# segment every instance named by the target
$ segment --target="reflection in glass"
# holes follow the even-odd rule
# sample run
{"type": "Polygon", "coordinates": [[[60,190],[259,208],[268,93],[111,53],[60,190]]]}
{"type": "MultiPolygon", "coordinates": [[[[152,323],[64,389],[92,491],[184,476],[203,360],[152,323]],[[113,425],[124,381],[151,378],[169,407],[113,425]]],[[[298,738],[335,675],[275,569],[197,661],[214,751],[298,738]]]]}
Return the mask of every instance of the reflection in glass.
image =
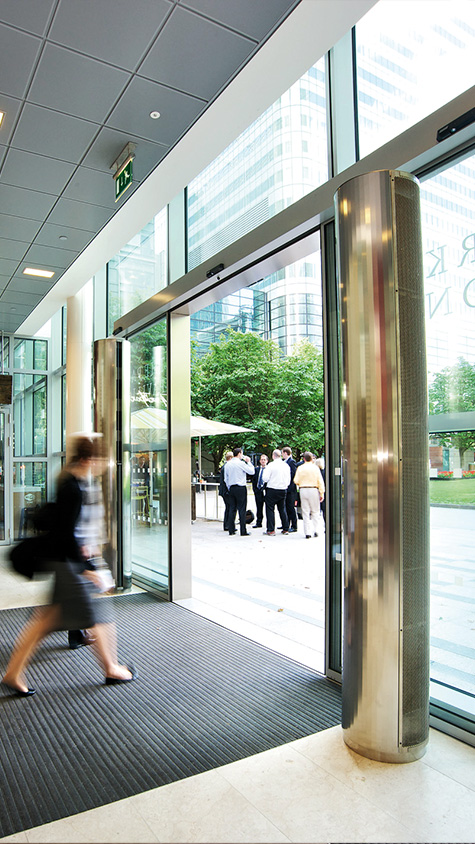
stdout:
{"type": "Polygon", "coordinates": [[[424,181],[421,187],[421,200],[424,254],[428,378],[431,529],[431,678],[439,688],[475,695],[475,639],[473,629],[473,607],[475,603],[474,553],[475,537],[475,274],[475,155],[424,181]]]}
{"type": "Polygon", "coordinates": [[[168,454],[166,321],[162,321],[131,338],[131,468],[132,572],[134,581],[158,592],[168,594],[168,454]]]}
{"type": "Polygon", "coordinates": [[[324,57],[306,73],[247,129],[188,186],[188,268],[192,268],[325,182],[328,178],[325,62],[324,57]]]}
{"type": "Polygon", "coordinates": [[[475,46],[475,32],[472,0],[413,0],[409,3],[398,0],[380,0],[356,26],[358,118],[360,156],[364,157],[475,84],[475,68],[473,57],[475,46]]]}
{"type": "Polygon", "coordinates": [[[29,374],[13,374],[13,414],[14,436],[14,456],[29,456],[46,454],[46,376],[29,374]]]}
{"type": "Polygon", "coordinates": [[[163,288],[167,283],[167,255],[168,243],[167,209],[165,208],[152,219],[108,264],[108,329],[111,334],[116,319],[136,307],[163,288]]]}
{"type": "Polygon", "coordinates": [[[36,508],[46,501],[46,461],[35,462],[19,461],[14,461],[13,468],[13,507],[14,535],[16,539],[25,537],[34,534],[33,517],[36,508]]]}

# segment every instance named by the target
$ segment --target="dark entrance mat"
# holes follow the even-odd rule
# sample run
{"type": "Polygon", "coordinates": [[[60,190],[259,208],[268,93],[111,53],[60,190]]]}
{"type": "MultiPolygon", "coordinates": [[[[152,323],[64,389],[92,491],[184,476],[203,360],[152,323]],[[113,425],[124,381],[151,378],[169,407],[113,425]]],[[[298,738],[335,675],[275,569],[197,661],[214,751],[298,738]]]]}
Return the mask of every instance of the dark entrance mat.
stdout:
{"type": "MultiPolygon", "coordinates": [[[[120,660],[132,661],[139,672],[138,681],[122,686],[105,686],[98,666],[89,647],[74,651],[67,650],[66,633],[55,633],[45,640],[28,670],[27,679],[38,693],[30,698],[12,697],[0,686],[2,793],[0,836],[4,836],[115,801],[255,754],[341,723],[340,688],[308,668],[174,604],[159,602],[148,593],[112,598],[118,631],[120,660]]],[[[15,637],[31,610],[15,609],[0,611],[0,665],[5,666],[15,637]]]]}

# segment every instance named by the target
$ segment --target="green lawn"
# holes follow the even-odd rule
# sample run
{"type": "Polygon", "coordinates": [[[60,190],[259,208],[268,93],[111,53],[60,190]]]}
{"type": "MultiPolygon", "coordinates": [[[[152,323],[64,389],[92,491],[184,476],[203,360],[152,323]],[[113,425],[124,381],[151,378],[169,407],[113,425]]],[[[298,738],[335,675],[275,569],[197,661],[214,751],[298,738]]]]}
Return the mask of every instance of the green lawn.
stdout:
{"type": "Polygon", "coordinates": [[[475,480],[471,479],[467,480],[463,479],[439,480],[431,479],[429,484],[430,494],[430,503],[432,504],[471,505],[475,506],[475,480]]]}

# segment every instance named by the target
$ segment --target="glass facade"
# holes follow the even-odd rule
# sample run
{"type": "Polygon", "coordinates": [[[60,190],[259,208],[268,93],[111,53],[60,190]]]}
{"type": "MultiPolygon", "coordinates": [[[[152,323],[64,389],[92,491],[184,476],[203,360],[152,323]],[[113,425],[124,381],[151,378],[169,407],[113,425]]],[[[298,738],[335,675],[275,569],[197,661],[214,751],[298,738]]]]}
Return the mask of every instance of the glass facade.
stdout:
{"type": "Polygon", "coordinates": [[[327,115],[325,62],[323,58],[270,107],[188,186],[188,269],[193,268],[326,181],[328,176],[327,115]]]}
{"type": "Polygon", "coordinates": [[[431,678],[440,686],[475,695],[475,643],[472,620],[475,591],[473,584],[473,544],[475,532],[475,285],[475,156],[473,155],[424,181],[421,190],[421,199],[425,260],[426,328],[427,345],[430,435],[431,555],[431,678]]]}
{"type": "Polygon", "coordinates": [[[152,219],[108,264],[107,305],[107,317],[108,333],[112,334],[114,321],[146,300],[167,285],[168,242],[167,209],[165,208],[152,219]]]}
{"type": "Polygon", "coordinates": [[[203,309],[191,317],[190,329],[196,355],[205,354],[211,343],[216,343],[229,328],[244,333],[250,330],[265,339],[275,340],[284,355],[288,355],[296,344],[305,339],[316,345],[319,349],[323,349],[321,274],[320,252],[276,272],[261,281],[203,309]]]}
{"type": "Polygon", "coordinates": [[[364,157],[445,104],[475,83],[475,68],[473,57],[475,46],[475,30],[473,0],[410,0],[380,0],[356,26],[356,41],[358,124],[360,156],[364,157]]]}

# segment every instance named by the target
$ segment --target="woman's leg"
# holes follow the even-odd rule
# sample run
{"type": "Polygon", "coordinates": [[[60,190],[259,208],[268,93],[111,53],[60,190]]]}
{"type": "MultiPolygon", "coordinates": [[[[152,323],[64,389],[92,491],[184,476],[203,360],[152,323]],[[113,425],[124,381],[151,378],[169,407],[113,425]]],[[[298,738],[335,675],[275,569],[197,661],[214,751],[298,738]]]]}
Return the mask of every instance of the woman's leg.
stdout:
{"type": "Polygon", "coordinates": [[[116,640],[116,634],[115,625],[111,623],[97,623],[90,631],[95,637],[94,648],[99,661],[104,670],[106,678],[123,679],[132,679],[132,672],[125,666],[119,665],[117,661],[116,640]]]}
{"type": "Polygon", "coordinates": [[[24,692],[29,688],[24,680],[23,673],[38,645],[45,636],[56,628],[59,617],[59,608],[56,604],[48,607],[42,607],[36,610],[28,623],[21,632],[16,642],[4,676],[2,681],[12,688],[24,692]]]}

